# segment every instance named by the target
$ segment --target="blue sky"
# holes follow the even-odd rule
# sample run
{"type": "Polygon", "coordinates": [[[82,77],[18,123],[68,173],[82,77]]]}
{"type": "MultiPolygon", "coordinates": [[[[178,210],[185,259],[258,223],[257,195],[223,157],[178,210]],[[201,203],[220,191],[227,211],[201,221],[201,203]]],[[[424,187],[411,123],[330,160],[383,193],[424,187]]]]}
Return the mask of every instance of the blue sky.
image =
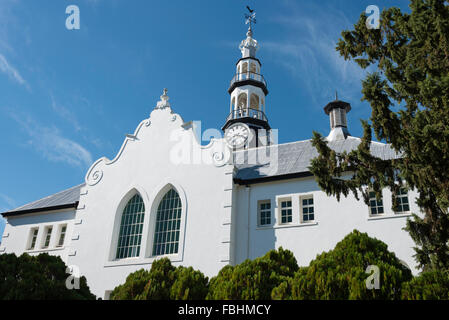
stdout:
{"type": "MultiPolygon", "coordinates": [[[[395,6],[408,10],[408,1],[349,0],[305,1],[234,0],[220,1],[74,0],[0,0],[0,136],[0,213],[81,183],[91,163],[102,156],[113,158],[123,142],[126,133],[133,133],[140,121],[148,117],[164,87],[168,88],[172,108],[186,120],[202,120],[202,129],[222,127],[229,110],[228,86],[240,54],[238,47],[246,32],[243,16],[246,4],[256,9],[258,19],[253,33],[260,45],[258,56],[262,63],[262,72],[268,82],[267,113],[271,126],[279,129],[279,143],[311,138],[313,129],[326,135],[329,130],[329,121],[322,107],[333,99],[336,89],[341,99],[351,103],[352,109],[348,116],[349,130],[355,137],[362,134],[360,119],[369,118],[370,106],[360,101],[362,72],[353,62],[345,62],[334,49],[342,30],[351,28],[368,5],[374,4],[381,8],[395,6]],[[66,30],[66,7],[72,4],[79,6],[81,19],[80,30],[66,30]]],[[[5,223],[0,220],[0,235],[5,223]]]]}

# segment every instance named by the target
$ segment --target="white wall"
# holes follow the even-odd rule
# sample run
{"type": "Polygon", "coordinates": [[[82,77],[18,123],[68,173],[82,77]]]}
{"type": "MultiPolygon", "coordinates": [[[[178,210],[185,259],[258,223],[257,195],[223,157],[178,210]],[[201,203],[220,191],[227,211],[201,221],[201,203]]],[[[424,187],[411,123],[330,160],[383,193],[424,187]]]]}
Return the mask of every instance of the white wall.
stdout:
{"type": "Polygon", "coordinates": [[[174,265],[192,266],[209,276],[213,276],[224,266],[230,262],[230,255],[232,187],[232,166],[221,164],[218,157],[218,162],[213,162],[212,158],[217,151],[217,142],[201,148],[196,142],[192,144],[192,154],[199,155],[211,164],[198,164],[176,163],[172,152],[181,150],[179,142],[171,138],[173,132],[179,132],[180,136],[188,145],[188,140],[195,141],[192,128],[183,128],[184,121],[178,115],[172,114],[170,108],[153,110],[150,119],[140,124],[133,137],[127,138],[122,149],[114,160],[101,159],[93,165],[86,177],[87,186],[82,189],[76,219],[82,222],[75,227],[72,254],[69,258],[69,264],[78,266],[82,275],[85,275],[92,292],[98,296],[104,297],[105,292],[124,282],[129,273],[142,268],[149,269],[154,259],[151,248],[156,209],[169,184],[177,190],[182,200],[183,208],[179,254],[168,255],[174,265]],[[116,239],[114,235],[118,230],[121,212],[127,201],[137,191],[142,197],[146,208],[140,257],[115,260],[116,239]]]}
{"type": "MultiPolygon", "coordinates": [[[[391,195],[388,190],[384,190],[383,199],[385,215],[378,218],[370,218],[368,206],[362,200],[358,201],[350,194],[348,198],[342,197],[339,203],[335,197],[329,197],[323,192],[319,188],[313,177],[285,181],[255,184],[248,189],[240,185],[237,190],[238,207],[237,205],[236,237],[236,264],[248,258],[252,259],[264,255],[268,250],[280,248],[280,246],[293,252],[299,264],[305,266],[320,253],[331,249],[348,234],[356,229],[380,240],[388,244],[388,249],[392,251],[416,273],[413,248],[414,242],[406,231],[402,230],[410,214],[396,215],[391,209],[391,195]],[[290,196],[299,202],[293,201],[293,221],[291,225],[280,225],[278,215],[277,198],[290,196]],[[310,224],[300,223],[299,195],[313,195],[314,200],[315,222],[310,224]],[[258,215],[257,201],[271,199],[272,215],[272,225],[267,227],[257,227],[257,220],[258,215]],[[248,250],[248,192],[250,201],[249,221],[249,255],[248,250]]],[[[416,193],[412,191],[408,193],[411,212],[419,213],[419,209],[415,203],[416,193]]]]}
{"type": "Polygon", "coordinates": [[[64,262],[67,262],[68,254],[70,249],[71,239],[71,233],[73,229],[73,225],[75,214],[75,210],[71,209],[67,210],[30,214],[8,217],[3,236],[0,253],[14,253],[18,256],[25,252],[31,255],[36,255],[42,253],[47,253],[51,255],[60,256],[64,262]],[[27,250],[30,238],[30,231],[34,228],[39,228],[36,244],[34,250],[27,250]],[[42,250],[42,245],[45,240],[45,229],[49,226],[53,226],[49,247],[42,250]],[[65,240],[63,247],[57,247],[60,233],[60,226],[67,225],[65,240]]]}

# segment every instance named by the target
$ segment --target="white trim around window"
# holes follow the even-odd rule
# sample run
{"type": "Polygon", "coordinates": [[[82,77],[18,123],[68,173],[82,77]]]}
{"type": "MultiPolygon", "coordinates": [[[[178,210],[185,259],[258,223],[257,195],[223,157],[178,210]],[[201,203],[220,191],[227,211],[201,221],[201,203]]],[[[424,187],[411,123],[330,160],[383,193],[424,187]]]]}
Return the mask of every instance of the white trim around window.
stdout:
{"type": "MultiPolygon", "coordinates": [[[[281,228],[300,227],[317,225],[316,205],[315,200],[314,193],[298,193],[294,194],[278,195],[275,198],[275,202],[276,206],[274,211],[275,222],[274,220],[272,226],[274,229],[281,228]],[[310,204],[311,205],[307,204],[307,208],[314,208],[310,210],[313,212],[313,221],[303,221],[303,212],[302,199],[312,199],[310,204]],[[290,207],[292,211],[292,217],[291,222],[286,222],[282,223],[282,210],[289,209],[290,207]],[[282,202],[291,200],[291,207],[287,205],[286,207],[284,203],[284,208],[282,208],[282,202]]],[[[260,226],[257,228],[261,228],[260,226]]]]}
{"type": "Polygon", "coordinates": [[[272,215],[272,211],[271,200],[269,199],[267,200],[259,200],[258,203],[257,207],[258,212],[257,217],[257,227],[262,228],[266,228],[271,226],[273,221],[272,215]]]}
{"type": "Polygon", "coordinates": [[[26,247],[27,252],[28,251],[32,251],[36,249],[36,245],[38,244],[38,241],[39,227],[34,227],[30,229],[30,231],[26,247]]]}
{"type": "Polygon", "coordinates": [[[115,206],[116,213],[114,222],[110,230],[110,249],[106,256],[104,267],[112,267],[128,265],[140,265],[152,263],[156,259],[167,257],[173,262],[182,262],[184,257],[185,231],[188,207],[186,195],[182,187],[171,179],[167,179],[157,187],[149,197],[145,189],[139,186],[130,186],[128,190],[115,206]],[[158,255],[153,255],[154,239],[156,223],[157,210],[162,199],[170,189],[174,189],[178,194],[181,201],[181,218],[179,230],[179,237],[177,249],[177,253],[158,255]],[[120,229],[120,219],[123,210],[127,203],[136,193],[139,193],[143,200],[145,206],[145,210],[142,234],[141,247],[138,256],[120,259],[116,259],[116,255],[118,236],[120,229]]]}
{"type": "Polygon", "coordinates": [[[315,221],[314,199],[312,194],[308,195],[302,196],[300,198],[300,220],[302,224],[305,224],[314,223],[315,221]]]}

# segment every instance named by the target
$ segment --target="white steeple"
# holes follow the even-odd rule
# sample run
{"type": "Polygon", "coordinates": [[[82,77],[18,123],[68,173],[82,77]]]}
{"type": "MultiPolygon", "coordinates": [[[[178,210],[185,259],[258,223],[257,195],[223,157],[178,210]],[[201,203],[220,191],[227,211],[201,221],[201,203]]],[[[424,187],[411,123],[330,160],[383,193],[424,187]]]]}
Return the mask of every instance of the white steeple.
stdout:
{"type": "Polygon", "coordinates": [[[250,26],[247,32],[247,38],[243,40],[242,41],[239,46],[239,50],[240,49],[242,54],[242,58],[246,58],[250,57],[255,58],[256,56],[256,52],[259,48],[258,42],[254,39],[252,37],[253,33],[252,32],[251,26],[250,26]]]}
{"type": "Polygon", "coordinates": [[[259,47],[258,42],[253,37],[252,25],[256,22],[254,11],[248,8],[250,14],[245,14],[246,22],[249,26],[245,39],[241,42],[239,46],[242,56],[237,62],[236,67],[236,73],[231,82],[228,92],[231,96],[230,107],[230,113],[223,128],[224,131],[233,124],[238,122],[246,124],[253,132],[254,139],[247,144],[246,147],[254,147],[269,144],[269,132],[271,129],[265,114],[266,109],[265,100],[268,93],[267,84],[261,72],[261,62],[256,57],[256,52],[259,47]]]}

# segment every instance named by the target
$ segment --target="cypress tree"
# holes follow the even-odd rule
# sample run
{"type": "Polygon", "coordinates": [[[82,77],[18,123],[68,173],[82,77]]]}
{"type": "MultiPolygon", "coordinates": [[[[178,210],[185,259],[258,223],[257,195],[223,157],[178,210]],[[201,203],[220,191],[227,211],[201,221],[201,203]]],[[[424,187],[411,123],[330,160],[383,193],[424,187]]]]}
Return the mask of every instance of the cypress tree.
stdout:
{"type": "Polygon", "coordinates": [[[362,99],[370,104],[372,110],[371,119],[362,122],[364,133],[362,141],[356,150],[339,154],[330,149],[323,137],[314,131],[313,143],[320,155],[312,161],[310,169],[315,176],[319,185],[328,195],[345,196],[352,192],[358,200],[360,194],[368,204],[368,187],[374,190],[379,199],[383,187],[392,190],[393,208],[397,205],[395,194],[402,187],[415,190],[420,194],[417,203],[423,214],[423,218],[415,214],[407,222],[406,228],[415,242],[416,259],[420,268],[424,270],[443,270],[449,268],[449,220],[448,215],[449,197],[449,6],[445,0],[410,0],[411,13],[406,13],[394,7],[381,11],[380,29],[368,29],[366,25],[366,14],[362,14],[352,30],[344,30],[335,49],[347,60],[353,60],[362,68],[375,68],[376,72],[368,73],[362,84],[362,99]],[[378,140],[389,143],[400,157],[386,161],[373,157],[370,153],[372,130],[378,140]],[[342,179],[342,175],[348,171],[354,172],[350,180],[342,179]]]}

